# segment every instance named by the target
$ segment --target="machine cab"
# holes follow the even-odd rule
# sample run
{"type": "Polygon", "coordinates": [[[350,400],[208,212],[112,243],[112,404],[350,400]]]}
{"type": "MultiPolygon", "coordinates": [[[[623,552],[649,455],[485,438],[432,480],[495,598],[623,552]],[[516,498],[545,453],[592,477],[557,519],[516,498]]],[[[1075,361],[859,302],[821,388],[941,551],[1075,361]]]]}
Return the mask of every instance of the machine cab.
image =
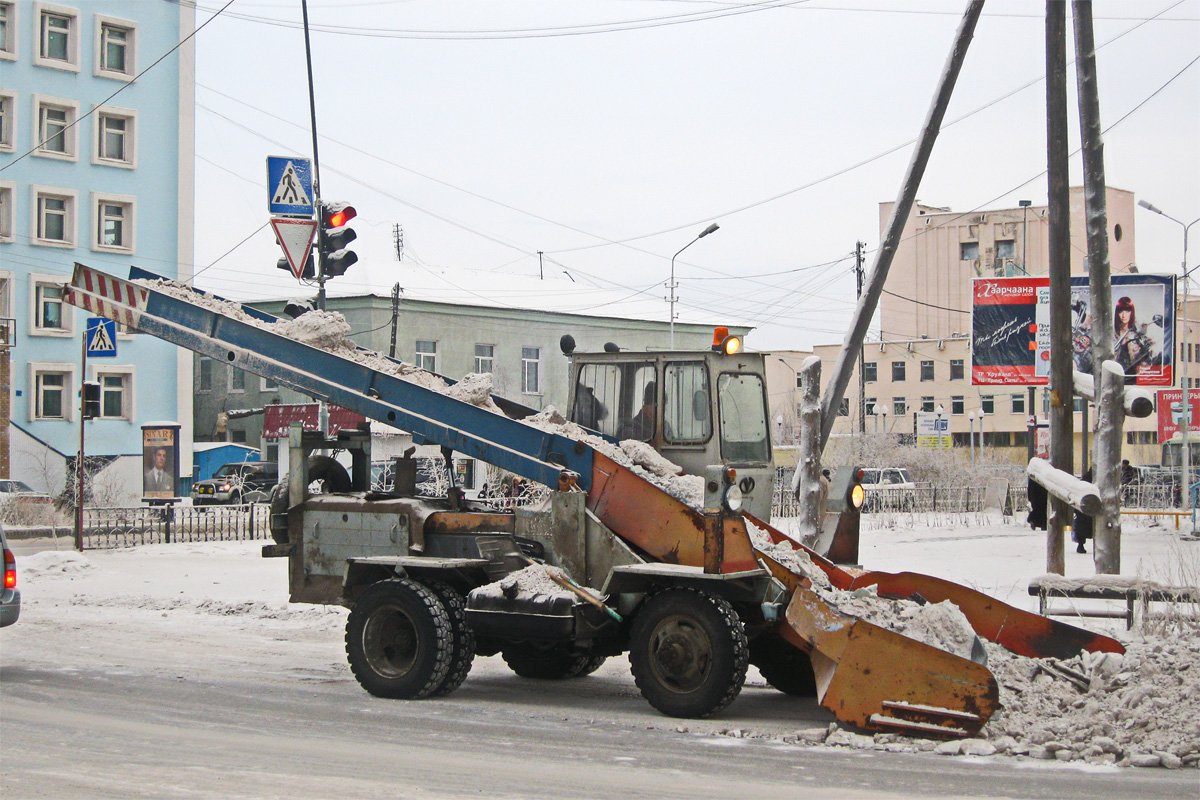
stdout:
{"type": "Polygon", "coordinates": [[[774,468],[769,437],[767,401],[763,356],[754,352],[672,351],[572,353],[570,420],[615,440],[642,440],[690,474],[703,476],[708,465],[723,464],[737,469],[739,486],[745,496],[745,508],[758,517],[769,520],[774,480],[774,468]]]}

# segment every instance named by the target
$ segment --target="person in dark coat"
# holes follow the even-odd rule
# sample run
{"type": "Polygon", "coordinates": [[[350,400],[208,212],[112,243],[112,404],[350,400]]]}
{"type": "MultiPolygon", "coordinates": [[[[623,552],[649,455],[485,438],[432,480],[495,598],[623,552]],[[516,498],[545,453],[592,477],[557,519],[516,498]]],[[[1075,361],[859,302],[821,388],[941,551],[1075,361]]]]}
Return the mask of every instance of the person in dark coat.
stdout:
{"type": "MultiPolygon", "coordinates": [[[[1082,554],[1087,552],[1085,546],[1086,541],[1094,536],[1093,517],[1075,510],[1073,520],[1073,529],[1072,538],[1077,544],[1076,552],[1082,554]]],[[[1083,480],[1091,482],[1093,475],[1090,467],[1083,473],[1083,480]]]]}
{"type": "Polygon", "coordinates": [[[1030,507],[1027,520],[1032,529],[1047,530],[1047,512],[1048,494],[1044,487],[1030,477],[1027,481],[1027,496],[1030,507]]]}

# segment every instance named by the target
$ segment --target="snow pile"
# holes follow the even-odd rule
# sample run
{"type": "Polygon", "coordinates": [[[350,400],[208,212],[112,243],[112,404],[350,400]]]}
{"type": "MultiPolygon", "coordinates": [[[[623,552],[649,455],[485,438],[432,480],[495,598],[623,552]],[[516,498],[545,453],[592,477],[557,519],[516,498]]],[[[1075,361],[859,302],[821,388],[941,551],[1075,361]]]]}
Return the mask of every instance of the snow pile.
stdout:
{"type": "Polygon", "coordinates": [[[21,559],[19,567],[20,573],[28,577],[34,577],[80,573],[94,568],[91,562],[83,553],[71,550],[61,551],[43,551],[21,559]]]}
{"type": "Polygon", "coordinates": [[[982,733],[1004,753],[1064,761],[1174,767],[1200,764],[1200,641],[1193,637],[1129,642],[1126,654],[1090,653],[1062,662],[1051,659],[1031,659],[1018,656],[996,645],[989,645],[989,667],[1000,685],[1002,710],[994,715],[982,733]]]}
{"type": "Polygon", "coordinates": [[[571,592],[554,581],[547,571],[548,567],[538,564],[533,564],[523,569],[508,575],[489,586],[497,585],[507,595],[518,591],[535,595],[559,595],[564,594],[574,596],[571,592]]]}
{"type": "Polygon", "coordinates": [[[445,393],[453,398],[500,414],[504,413],[492,398],[493,388],[493,379],[491,373],[473,374],[466,375],[461,381],[448,388],[445,393]]]}
{"type": "Polygon", "coordinates": [[[346,338],[352,330],[342,314],[323,310],[313,310],[289,321],[282,321],[265,326],[280,336],[324,350],[335,351],[347,344],[346,338]]]}

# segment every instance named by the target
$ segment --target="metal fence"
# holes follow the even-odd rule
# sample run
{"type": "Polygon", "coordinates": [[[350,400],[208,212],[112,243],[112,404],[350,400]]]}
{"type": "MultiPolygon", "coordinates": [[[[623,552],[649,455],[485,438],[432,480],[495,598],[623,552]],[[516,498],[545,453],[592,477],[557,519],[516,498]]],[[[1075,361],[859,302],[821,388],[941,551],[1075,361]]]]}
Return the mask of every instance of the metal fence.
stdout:
{"type": "Polygon", "coordinates": [[[269,538],[269,508],[265,503],[223,506],[169,506],[114,508],[84,508],[84,549],[99,549],[174,542],[235,541],[269,538]]]}

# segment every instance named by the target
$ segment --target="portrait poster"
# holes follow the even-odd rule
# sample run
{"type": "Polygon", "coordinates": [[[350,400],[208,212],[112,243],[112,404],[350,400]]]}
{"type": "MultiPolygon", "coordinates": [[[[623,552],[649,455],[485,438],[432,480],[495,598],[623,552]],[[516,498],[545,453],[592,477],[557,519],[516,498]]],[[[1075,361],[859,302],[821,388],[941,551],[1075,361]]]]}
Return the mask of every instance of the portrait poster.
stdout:
{"type": "Polygon", "coordinates": [[[178,440],[179,426],[171,425],[147,425],[142,428],[143,444],[143,500],[170,500],[178,497],[179,454],[178,440]]]}

